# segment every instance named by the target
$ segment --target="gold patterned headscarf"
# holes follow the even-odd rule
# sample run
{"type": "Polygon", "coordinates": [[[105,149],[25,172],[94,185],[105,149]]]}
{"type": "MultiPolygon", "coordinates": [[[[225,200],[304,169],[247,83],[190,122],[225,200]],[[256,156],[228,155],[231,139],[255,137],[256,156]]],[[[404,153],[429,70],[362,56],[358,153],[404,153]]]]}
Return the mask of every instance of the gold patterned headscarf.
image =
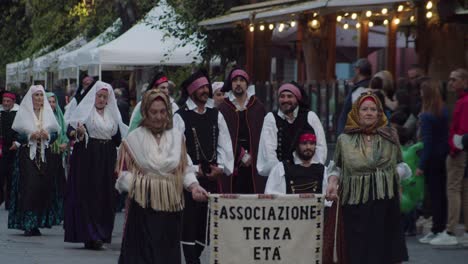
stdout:
{"type": "Polygon", "coordinates": [[[151,90],[146,92],[144,96],[142,101],[141,108],[142,119],[140,125],[149,129],[155,134],[159,134],[166,130],[172,129],[173,125],[172,115],[172,108],[169,97],[165,94],[157,90],[151,90]],[[166,107],[167,113],[167,120],[163,127],[155,128],[153,123],[149,120],[148,113],[149,109],[154,101],[158,99],[162,99],[166,107]]]}
{"type": "Polygon", "coordinates": [[[344,133],[358,133],[371,134],[375,134],[379,128],[387,127],[388,122],[387,118],[383,110],[382,104],[378,97],[372,92],[368,92],[361,95],[352,106],[352,110],[348,114],[348,116],[344,131],[344,133]],[[377,106],[379,114],[378,120],[373,125],[369,127],[365,127],[361,125],[359,114],[359,109],[362,103],[367,100],[371,100],[375,102],[377,106]]]}

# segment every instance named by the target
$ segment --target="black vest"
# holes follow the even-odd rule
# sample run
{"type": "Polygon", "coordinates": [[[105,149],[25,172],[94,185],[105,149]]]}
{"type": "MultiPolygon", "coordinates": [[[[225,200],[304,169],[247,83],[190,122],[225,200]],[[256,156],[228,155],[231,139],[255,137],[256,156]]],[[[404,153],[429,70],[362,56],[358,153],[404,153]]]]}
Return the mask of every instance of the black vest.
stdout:
{"type": "MultiPolygon", "coordinates": [[[[190,110],[185,106],[177,111],[185,123],[185,132],[187,152],[192,160],[194,165],[199,165],[201,170],[208,174],[209,172],[210,164],[217,165],[217,145],[219,132],[218,123],[218,109],[206,108],[206,112],[203,114],[199,114],[194,111],[190,110]]],[[[218,183],[205,177],[198,177],[199,184],[208,191],[214,193],[218,193],[218,183]]]]}
{"type": "Polygon", "coordinates": [[[218,109],[206,108],[206,112],[203,114],[199,114],[194,111],[189,110],[185,107],[178,110],[177,112],[181,117],[185,124],[185,132],[187,151],[190,157],[195,165],[205,162],[212,164],[217,164],[217,145],[219,132],[218,125],[218,109]]]}
{"type": "Polygon", "coordinates": [[[293,164],[289,162],[282,162],[285,170],[286,190],[287,194],[314,193],[322,193],[322,188],[323,176],[325,167],[321,164],[311,164],[311,166],[307,167],[300,165],[293,164]]]}
{"type": "Polygon", "coordinates": [[[292,153],[294,152],[296,143],[298,139],[299,135],[303,130],[307,130],[313,132],[315,135],[315,132],[308,122],[308,111],[302,111],[300,109],[296,118],[292,124],[291,124],[284,119],[280,118],[277,113],[273,113],[276,123],[278,129],[277,138],[277,147],[276,151],[278,160],[281,161],[288,161],[293,162],[293,157],[292,153]]]}

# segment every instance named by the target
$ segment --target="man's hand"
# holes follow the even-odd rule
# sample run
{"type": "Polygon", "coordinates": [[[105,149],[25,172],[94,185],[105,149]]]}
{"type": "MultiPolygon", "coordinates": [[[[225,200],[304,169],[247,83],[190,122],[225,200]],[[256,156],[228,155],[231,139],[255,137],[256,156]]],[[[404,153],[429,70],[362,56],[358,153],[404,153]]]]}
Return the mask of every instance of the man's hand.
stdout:
{"type": "Polygon", "coordinates": [[[192,198],[196,201],[200,202],[207,201],[209,195],[207,191],[197,183],[192,183],[189,187],[189,189],[192,194],[192,198]]]}
{"type": "Polygon", "coordinates": [[[326,198],[327,200],[331,200],[333,201],[337,199],[338,195],[338,177],[336,176],[330,176],[328,180],[328,183],[326,191],[326,198]]]}
{"type": "Polygon", "coordinates": [[[14,151],[17,150],[17,145],[15,143],[14,141],[9,149],[10,151],[14,151]]]}
{"type": "Polygon", "coordinates": [[[223,169],[220,168],[216,166],[212,165],[210,165],[211,171],[211,172],[206,174],[206,176],[213,179],[213,180],[217,179],[217,178],[222,176],[223,172],[223,169]]]}

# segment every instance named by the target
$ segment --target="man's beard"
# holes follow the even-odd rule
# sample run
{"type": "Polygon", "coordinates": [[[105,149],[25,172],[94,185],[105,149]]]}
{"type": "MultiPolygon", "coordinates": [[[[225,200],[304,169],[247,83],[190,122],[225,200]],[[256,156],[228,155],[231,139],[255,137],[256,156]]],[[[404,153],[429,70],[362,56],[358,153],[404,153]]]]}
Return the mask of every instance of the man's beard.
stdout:
{"type": "Polygon", "coordinates": [[[298,156],[301,160],[306,161],[310,161],[314,155],[315,153],[316,152],[312,150],[308,150],[302,151],[302,152],[298,150],[297,153],[298,156]]]}
{"type": "Polygon", "coordinates": [[[193,100],[197,103],[200,103],[205,104],[207,101],[207,99],[204,99],[209,97],[209,93],[208,92],[204,93],[206,92],[193,96],[193,100]]]}
{"type": "Polygon", "coordinates": [[[297,105],[295,106],[294,104],[288,103],[284,103],[280,105],[280,109],[284,114],[288,114],[294,112],[295,108],[296,110],[297,105]],[[288,105],[290,106],[286,109],[283,108],[283,105],[288,105]]]}
{"type": "Polygon", "coordinates": [[[242,97],[245,93],[244,89],[240,88],[242,89],[237,89],[237,87],[233,89],[233,93],[235,97],[242,97]]]}

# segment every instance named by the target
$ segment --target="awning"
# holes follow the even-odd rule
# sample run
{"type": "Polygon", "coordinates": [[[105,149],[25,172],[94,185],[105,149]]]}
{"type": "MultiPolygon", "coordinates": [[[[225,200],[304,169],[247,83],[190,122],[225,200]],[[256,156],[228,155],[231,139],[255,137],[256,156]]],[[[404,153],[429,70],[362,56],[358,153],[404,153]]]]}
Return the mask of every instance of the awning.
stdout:
{"type": "Polygon", "coordinates": [[[242,10],[242,6],[231,9],[229,13],[221,16],[205,20],[200,22],[198,25],[211,29],[229,28],[241,23],[266,22],[264,23],[283,21],[293,19],[301,14],[309,12],[320,11],[320,14],[327,14],[339,11],[354,11],[365,10],[371,8],[379,8],[385,6],[390,6],[396,4],[396,3],[407,2],[406,0],[396,0],[392,1],[388,0],[317,0],[300,3],[295,3],[287,2],[270,6],[264,5],[256,9],[249,9],[241,11],[236,10],[242,10]]]}
{"type": "Polygon", "coordinates": [[[34,73],[46,72],[48,71],[50,66],[55,65],[56,65],[59,56],[68,52],[76,49],[84,45],[86,42],[85,38],[83,36],[79,36],[74,39],[62,47],[58,49],[48,53],[44,55],[34,59],[33,65],[33,69],[32,69],[34,73]]]}

